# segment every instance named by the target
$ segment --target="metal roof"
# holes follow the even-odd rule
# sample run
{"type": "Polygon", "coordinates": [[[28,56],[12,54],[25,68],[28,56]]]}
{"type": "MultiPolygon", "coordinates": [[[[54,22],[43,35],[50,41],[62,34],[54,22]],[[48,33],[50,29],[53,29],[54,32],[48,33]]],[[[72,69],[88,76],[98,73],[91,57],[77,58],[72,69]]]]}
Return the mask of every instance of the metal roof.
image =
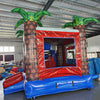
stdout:
{"type": "MultiPolygon", "coordinates": [[[[10,13],[10,11],[16,7],[18,7],[24,9],[25,11],[29,11],[36,12],[40,10],[45,10],[49,11],[52,15],[53,16],[43,16],[41,19],[41,21],[44,27],[56,28],[60,28],[67,22],[71,22],[72,20],[72,16],[75,15],[82,17],[94,17],[100,20],[100,0],[0,0],[0,38],[13,38],[17,37],[15,35],[16,30],[15,30],[14,31],[14,27],[17,21],[21,18],[22,18],[19,14],[15,13],[10,13]]],[[[93,36],[100,35],[100,24],[92,23],[90,23],[86,25],[86,34],[88,38],[93,36]]],[[[22,29],[23,29],[23,25],[21,25],[17,30],[22,29]]]]}

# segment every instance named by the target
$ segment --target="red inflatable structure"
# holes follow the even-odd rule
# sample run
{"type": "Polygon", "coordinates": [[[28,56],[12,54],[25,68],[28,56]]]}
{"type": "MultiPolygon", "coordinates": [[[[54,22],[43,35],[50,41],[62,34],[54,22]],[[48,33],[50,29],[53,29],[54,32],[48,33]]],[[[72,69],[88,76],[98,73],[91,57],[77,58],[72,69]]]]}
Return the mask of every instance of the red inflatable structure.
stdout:
{"type": "MultiPolygon", "coordinates": [[[[64,30],[63,31],[61,30],[54,31],[42,30],[38,30],[36,31],[37,33],[37,52],[38,64],[38,68],[39,78],[40,80],[48,78],[57,77],[65,76],[76,75],[80,75],[80,77],[82,73],[81,58],[81,52],[80,47],[79,32],[76,30],[72,30],[71,32],[67,30],[68,31],[64,30]],[[57,57],[56,55],[57,62],[55,62],[54,62],[53,58],[52,60],[48,59],[51,58],[49,56],[47,60],[46,58],[45,60],[44,42],[45,43],[47,43],[51,45],[52,47],[55,43],[56,45],[56,49],[57,47],[56,53],[57,57]],[[66,60],[67,59],[66,56],[67,54],[66,53],[67,51],[65,50],[69,50],[69,54],[73,53],[74,51],[74,55],[72,55],[76,57],[70,59],[74,59],[76,63],[74,64],[70,64],[68,63],[67,65],[66,60]],[[57,63],[56,67],[55,65],[57,63]],[[73,49],[75,50],[72,50],[73,49]]],[[[48,51],[53,51],[51,50],[50,50],[48,51]]],[[[67,62],[69,62],[68,60],[67,62]]]]}

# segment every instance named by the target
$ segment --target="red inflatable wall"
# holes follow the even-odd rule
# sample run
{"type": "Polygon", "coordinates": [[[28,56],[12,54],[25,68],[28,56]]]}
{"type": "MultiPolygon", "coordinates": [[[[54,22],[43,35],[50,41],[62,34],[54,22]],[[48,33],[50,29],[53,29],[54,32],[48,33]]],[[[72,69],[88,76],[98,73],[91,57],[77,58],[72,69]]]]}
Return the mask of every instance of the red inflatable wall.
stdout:
{"type": "Polygon", "coordinates": [[[38,66],[39,78],[40,80],[48,78],[57,77],[63,76],[76,75],[81,75],[82,73],[81,58],[80,45],[79,36],[79,32],[71,32],[55,31],[49,31],[41,30],[37,30],[37,50],[38,66]],[[45,65],[44,58],[45,60],[44,55],[44,51],[43,47],[44,49],[43,45],[44,45],[43,41],[45,39],[43,39],[44,37],[55,38],[74,38],[75,42],[76,58],[76,66],[74,67],[70,67],[66,66],[61,68],[62,67],[48,69],[44,67],[46,66],[45,65]]]}
{"type": "Polygon", "coordinates": [[[7,78],[3,83],[3,87],[4,89],[19,82],[23,80],[23,76],[22,73],[19,73],[15,74],[7,78]]]}

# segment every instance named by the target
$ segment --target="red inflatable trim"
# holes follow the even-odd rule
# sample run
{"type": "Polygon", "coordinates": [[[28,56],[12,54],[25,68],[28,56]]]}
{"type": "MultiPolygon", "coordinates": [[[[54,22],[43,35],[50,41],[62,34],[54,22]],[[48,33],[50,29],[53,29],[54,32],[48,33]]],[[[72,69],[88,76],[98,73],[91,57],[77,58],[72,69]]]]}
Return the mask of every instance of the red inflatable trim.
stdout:
{"type": "Polygon", "coordinates": [[[37,50],[38,66],[39,78],[40,80],[48,78],[57,77],[63,76],[76,75],[82,75],[82,71],[81,60],[80,43],[79,36],[79,32],[70,32],[54,31],[49,31],[41,30],[37,30],[37,50]],[[44,49],[43,44],[44,46],[43,40],[44,36],[46,39],[46,37],[55,38],[59,37],[62,38],[74,38],[75,42],[76,58],[76,60],[77,66],[73,67],[70,67],[66,66],[62,68],[56,68],[46,69],[45,67],[44,56],[44,52],[43,47],[44,49]]]}
{"type": "Polygon", "coordinates": [[[13,76],[12,74],[11,78],[9,78],[3,82],[3,87],[4,89],[19,82],[23,80],[23,78],[22,74],[18,74],[13,76]]]}
{"type": "Polygon", "coordinates": [[[15,74],[6,78],[7,79],[4,79],[9,81],[17,78],[22,75],[22,72],[19,72],[15,74]]]}

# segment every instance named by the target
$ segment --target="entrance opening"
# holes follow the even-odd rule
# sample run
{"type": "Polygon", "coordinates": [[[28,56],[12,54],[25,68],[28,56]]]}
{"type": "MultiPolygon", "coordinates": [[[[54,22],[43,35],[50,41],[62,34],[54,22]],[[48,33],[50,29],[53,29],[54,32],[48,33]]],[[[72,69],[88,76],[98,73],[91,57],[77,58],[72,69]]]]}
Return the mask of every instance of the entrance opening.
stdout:
{"type": "Polygon", "coordinates": [[[76,67],[76,59],[75,46],[75,42],[74,38],[46,38],[48,37],[44,38],[44,52],[45,64],[45,68],[51,68],[64,67],[68,67],[66,66],[71,67],[76,67]]]}

